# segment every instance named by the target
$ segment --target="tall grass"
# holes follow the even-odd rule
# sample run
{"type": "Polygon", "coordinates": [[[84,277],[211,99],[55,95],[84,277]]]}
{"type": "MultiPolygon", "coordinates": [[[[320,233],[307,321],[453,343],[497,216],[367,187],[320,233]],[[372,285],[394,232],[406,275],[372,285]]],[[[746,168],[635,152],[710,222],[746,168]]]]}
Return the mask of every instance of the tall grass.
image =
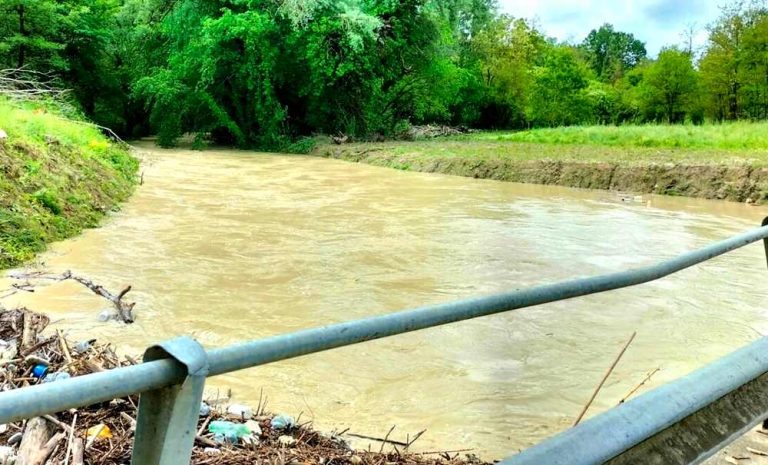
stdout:
{"type": "Polygon", "coordinates": [[[706,149],[747,150],[768,149],[768,122],[734,122],[721,124],[691,125],[635,125],[613,126],[580,126],[529,130],[517,132],[483,132],[461,137],[470,140],[522,142],[529,143],[591,145],[630,147],[652,147],[706,149]]]}
{"type": "Polygon", "coordinates": [[[69,120],[57,112],[55,108],[32,102],[23,103],[0,100],[0,127],[8,136],[0,142],[0,268],[13,266],[26,261],[45,248],[46,243],[72,236],[85,228],[95,226],[102,217],[131,193],[138,165],[126,148],[111,142],[96,128],[84,122],[69,120]]]}

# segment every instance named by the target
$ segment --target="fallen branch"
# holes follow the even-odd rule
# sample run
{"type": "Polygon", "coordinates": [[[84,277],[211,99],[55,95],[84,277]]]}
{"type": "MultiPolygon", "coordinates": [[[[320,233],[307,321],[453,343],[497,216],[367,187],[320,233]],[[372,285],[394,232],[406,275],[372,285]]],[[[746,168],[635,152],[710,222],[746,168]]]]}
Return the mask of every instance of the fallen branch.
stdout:
{"type": "Polygon", "coordinates": [[[573,424],[574,427],[581,421],[602,388],[604,384],[613,371],[625,352],[636,336],[636,331],[635,331],[619,353],[611,365],[594,391],[592,395],[573,424]]]}
{"type": "Polygon", "coordinates": [[[388,437],[384,438],[362,435],[363,434],[351,433],[347,432],[346,435],[358,438],[371,440],[379,442],[386,444],[399,445],[397,446],[407,447],[408,445],[407,443],[395,440],[389,439],[388,437]]]}
{"type": "Polygon", "coordinates": [[[71,271],[66,271],[60,275],[54,275],[43,272],[37,272],[18,274],[12,274],[10,278],[23,280],[38,279],[59,281],[73,280],[83,285],[89,289],[95,294],[100,296],[110,301],[116,309],[118,317],[125,323],[133,323],[135,319],[133,313],[135,302],[125,302],[123,299],[127,293],[131,291],[132,286],[128,286],[115,295],[104,287],[86,278],[72,274],[71,271]]]}

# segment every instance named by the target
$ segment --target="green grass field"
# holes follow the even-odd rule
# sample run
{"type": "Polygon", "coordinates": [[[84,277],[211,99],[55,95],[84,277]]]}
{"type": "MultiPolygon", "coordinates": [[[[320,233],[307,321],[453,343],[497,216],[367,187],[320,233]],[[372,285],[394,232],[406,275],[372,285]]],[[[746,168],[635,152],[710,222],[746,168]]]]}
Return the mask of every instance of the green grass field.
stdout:
{"type": "Polygon", "coordinates": [[[615,126],[581,126],[531,130],[516,132],[482,132],[460,137],[459,140],[491,141],[548,144],[564,144],[635,147],[678,148],[727,150],[768,150],[768,122],[753,123],[749,122],[736,122],[732,123],[696,125],[637,125],[615,126]]]}
{"type": "Polygon", "coordinates": [[[102,217],[130,194],[134,184],[138,163],[125,148],[110,142],[95,128],[89,125],[68,120],[49,108],[31,105],[21,106],[0,100],[0,127],[8,136],[0,142],[0,269],[22,263],[44,249],[46,243],[72,236],[86,228],[96,226],[102,217]]]}

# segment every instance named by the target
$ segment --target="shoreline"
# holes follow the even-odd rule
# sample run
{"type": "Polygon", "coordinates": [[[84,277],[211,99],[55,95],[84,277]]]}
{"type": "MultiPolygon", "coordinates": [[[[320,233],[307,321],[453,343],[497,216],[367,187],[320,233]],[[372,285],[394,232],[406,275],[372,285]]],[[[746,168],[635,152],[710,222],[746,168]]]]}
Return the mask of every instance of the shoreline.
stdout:
{"type": "Polygon", "coordinates": [[[310,155],[409,171],[444,174],[501,181],[648,194],[679,196],[760,204],[768,200],[768,166],[758,161],[756,152],[701,151],[673,149],[622,148],[599,146],[562,146],[550,144],[488,143],[434,140],[427,142],[405,142],[329,145],[318,146],[310,155]]]}
{"type": "MultiPolygon", "coordinates": [[[[459,448],[425,452],[410,452],[409,448],[422,434],[417,435],[405,443],[389,438],[389,434],[380,438],[353,434],[346,431],[323,432],[314,429],[311,422],[285,414],[273,414],[266,410],[266,398],[256,406],[232,402],[231,393],[222,395],[220,389],[206,389],[198,418],[191,464],[230,465],[262,463],[289,463],[311,465],[374,465],[385,463],[392,465],[491,465],[472,454],[470,449],[459,448]],[[382,446],[376,450],[355,449],[350,444],[349,436],[377,441],[382,446]]],[[[42,459],[39,463],[60,463],[112,465],[130,462],[139,401],[137,394],[126,397],[43,416],[4,424],[0,432],[0,463],[27,463],[31,457],[42,459]]],[[[70,340],[60,331],[45,330],[51,321],[48,316],[24,308],[6,309],[0,306],[0,367],[2,392],[45,383],[65,382],[72,378],[138,364],[136,357],[118,356],[113,345],[90,340],[78,341],[70,340]]]]}

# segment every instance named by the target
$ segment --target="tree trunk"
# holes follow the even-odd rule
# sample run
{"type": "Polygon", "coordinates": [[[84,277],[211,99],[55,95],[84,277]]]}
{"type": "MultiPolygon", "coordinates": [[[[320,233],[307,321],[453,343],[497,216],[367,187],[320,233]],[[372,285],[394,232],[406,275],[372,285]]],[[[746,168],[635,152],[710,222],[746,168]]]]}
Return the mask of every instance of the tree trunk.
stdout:
{"type": "MultiPolygon", "coordinates": [[[[25,25],[25,6],[20,4],[17,8],[17,12],[19,17],[19,33],[22,37],[26,37],[28,33],[27,33],[25,25]]],[[[18,54],[17,67],[19,69],[24,67],[26,56],[26,48],[23,40],[19,46],[18,54]]]]}

